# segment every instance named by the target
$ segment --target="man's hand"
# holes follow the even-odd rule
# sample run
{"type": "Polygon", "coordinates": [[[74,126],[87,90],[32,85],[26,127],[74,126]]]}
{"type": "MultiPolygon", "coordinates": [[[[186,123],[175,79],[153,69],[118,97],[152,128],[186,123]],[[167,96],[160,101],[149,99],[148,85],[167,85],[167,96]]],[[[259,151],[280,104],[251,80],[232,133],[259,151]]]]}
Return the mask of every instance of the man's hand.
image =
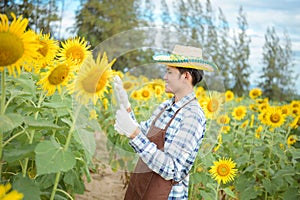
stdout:
{"type": "Polygon", "coordinates": [[[122,104],[121,103],[119,111],[118,109],[116,113],[116,119],[115,123],[114,128],[119,134],[125,135],[129,138],[134,138],[134,136],[138,134],[139,130],[139,126],[136,121],[135,121],[131,118],[129,113],[126,110],[122,104]]]}
{"type": "Polygon", "coordinates": [[[127,93],[123,87],[123,83],[119,76],[114,76],[114,87],[117,100],[120,105],[121,105],[122,103],[126,110],[130,109],[130,102],[129,102],[127,93]]]}

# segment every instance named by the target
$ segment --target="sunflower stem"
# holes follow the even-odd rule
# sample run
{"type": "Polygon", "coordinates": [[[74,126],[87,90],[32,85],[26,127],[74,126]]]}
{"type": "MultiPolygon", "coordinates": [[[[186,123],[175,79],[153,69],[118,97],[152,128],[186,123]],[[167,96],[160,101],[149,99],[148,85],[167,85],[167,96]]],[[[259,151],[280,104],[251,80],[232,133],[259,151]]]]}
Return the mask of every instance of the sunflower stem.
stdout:
{"type": "Polygon", "coordinates": [[[53,200],[55,196],[56,190],[57,192],[57,188],[59,181],[61,172],[57,172],[56,176],[55,181],[51,195],[50,200],[53,200]]]}
{"type": "Polygon", "coordinates": [[[5,111],[5,106],[6,94],[5,90],[6,90],[5,86],[6,88],[5,79],[5,70],[2,71],[1,87],[1,115],[4,115],[5,111]]]}
{"type": "MultiPolygon", "coordinates": [[[[72,137],[74,132],[76,122],[81,106],[79,105],[75,112],[75,115],[73,117],[73,122],[68,133],[67,139],[64,147],[64,151],[67,151],[69,147],[71,140],[72,137]]],[[[56,174],[56,178],[55,181],[51,195],[50,200],[53,200],[55,196],[56,191],[58,191],[57,187],[60,179],[61,172],[59,172],[56,174]]]]}
{"type": "MultiPolygon", "coordinates": [[[[40,108],[42,103],[43,102],[45,98],[45,94],[43,92],[39,97],[38,103],[36,107],[36,108],[40,108]]],[[[26,175],[27,170],[28,166],[29,158],[26,158],[25,161],[24,168],[22,170],[23,177],[27,176],[26,175]]],[[[35,131],[35,129],[30,132],[29,144],[32,144],[34,139],[35,131]]],[[[34,116],[34,119],[37,120],[39,114],[39,110],[38,112],[37,110],[34,116]]]]}
{"type": "MultiPolygon", "coordinates": [[[[1,75],[2,73],[1,86],[1,101],[0,116],[3,115],[4,115],[5,111],[5,106],[6,94],[6,90],[5,85],[6,87],[5,80],[5,70],[2,70],[1,75]]],[[[2,160],[3,144],[3,132],[4,134],[3,128],[0,127],[0,182],[2,179],[2,160]]]]}
{"type": "Polygon", "coordinates": [[[218,182],[216,190],[216,195],[215,200],[218,200],[219,187],[220,185],[218,182]]]}

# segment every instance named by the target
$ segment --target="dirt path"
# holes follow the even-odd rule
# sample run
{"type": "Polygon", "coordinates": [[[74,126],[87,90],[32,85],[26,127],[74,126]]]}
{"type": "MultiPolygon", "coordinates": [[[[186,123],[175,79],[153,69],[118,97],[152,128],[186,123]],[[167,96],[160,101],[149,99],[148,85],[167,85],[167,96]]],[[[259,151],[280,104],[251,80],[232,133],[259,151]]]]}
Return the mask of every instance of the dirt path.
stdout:
{"type": "MultiPolygon", "coordinates": [[[[92,181],[90,183],[86,182],[85,185],[85,191],[83,195],[76,195],[75,198],[77,200],[123,200],[126,190],[124,187],[124,183],[125,177],[124,172],[113,172],[108,165],[101,164],[101,162],[95,162],[98,163],[98,169],[96,173],[91,173],[91,177],[92,181]]],[[[106,141],[106,136],[99,132],[95,132],[95,139],[97,144],[95,156],[96,160],[101,160],[100,156],[106,156],[107,152],[105,147],[106,141]]]]}
{"type": "Polygon", "coordinates": [[[86,183],[85,186],[86,186],[85,193],[82,195],[78,195],[76,196],[76,200],[122,200],[124,197],[125,192],[123,178],[123,174],[119,172],[113,172],[109,169],[105,168],[107,169],[99,169],[99,171],[100,172],[91,174],[92,181],[90,183],[86,183]]]}

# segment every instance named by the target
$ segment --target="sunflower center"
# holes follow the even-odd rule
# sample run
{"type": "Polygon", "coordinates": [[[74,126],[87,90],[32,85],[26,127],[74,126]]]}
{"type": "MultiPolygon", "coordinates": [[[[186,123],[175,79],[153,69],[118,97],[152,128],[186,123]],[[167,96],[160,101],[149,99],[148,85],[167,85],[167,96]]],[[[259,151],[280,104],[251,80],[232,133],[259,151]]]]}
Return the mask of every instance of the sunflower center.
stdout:
{"type": "Polygon", "coordinates": [[[228,165],[226,164],[220,164],[217,168],[217,172],[219,176],[226,176],[230,173],[230,169],[228,165]]]}
{"type": "Polygon", "coordinates": [[[23,56],[24,52],[24,47],[22,42],[19,37],[16,36],[12,34],[5,32],[0,32],[0,66],[8,66],[15,63],[15,62],[23,56]]]}
{"type": "Polygon", "coordinates": [[[222,116],[220,119],[220,123],[225,124],[226,122],[226,118],[222,116]]]}
{"type": "Polygon", "coordinates": [[[226,97],[227,99],[231,99],[232,97],[231,93],[230,95],[229,93],[226,97]]]}
{"type": "Polygon", "coordinates": [[[296,142],[295,138],[291,137],[289,140],[290,143],[295,143],[296,142]]]}
{"type": "Polygon", "coordinates": [[[150,96],[150,92],[147,90],[143,90],[142,92],[142,96],[146,98],[150,96]]]}
{"type": "Polygon", "coordinates": [[[270,117],[270,119],[272,123],[276,123],[279,122],[281,117],[280,114],[276,113],[274,115],[273,113],[270,117]]]}
{"type": "Polygon", "coordinates": [[[47,57],[46,56],[48,52],[48,46],[44,41],[40,41],[40,43],[42,46],[42,47],[38,49],[38,51],[43,57],[47,57]]]}
{"type": "Polygon", "coordinates": [[[65,64],[61,64],[57,66],[51,73],[48,78],[50,84],[54,85],[58,85],[63,82],[66,77],[68,76],[69,72],[69,67],[65,64]]]}
{"type": "Polygon", "coordinates": [[[208,103],[207,108],[210,112],[214,112],[217,111],[217,110],[219,106],[219,104],[217,100],[213,99],[211,99],[208,103]]]}
{"type": "Polygon", "coordinates": [[[243,110],[241,109],[237,109],[235,113],[237,117],[238,116],[242,116],[243,112],[243,110]]]}
{"type": "Polygon", "coordinates": [[[104,89],[107,83],[109,73],[106,71],[102,73],[104,74],[95,73],[91,73],[90,76],[89,76],[82,80],[82,85],[85,91],[89,93],[96,93],[104,89]]]}
{"type": "Polygon", "coordinates": [[[123,86],[125,90],[127,90],[131,89],[132,85],[132,83],[130,82],[125,82],[123,86]]]}
{"type": "Polygon", "coordinates": [[[76,60],[81,60],[79,61],[83,60],[84,57],[84,53],[80,47],[74,46],[70,48],[69,49],[66,54],[68,58],[71,57],[76,60]]]}

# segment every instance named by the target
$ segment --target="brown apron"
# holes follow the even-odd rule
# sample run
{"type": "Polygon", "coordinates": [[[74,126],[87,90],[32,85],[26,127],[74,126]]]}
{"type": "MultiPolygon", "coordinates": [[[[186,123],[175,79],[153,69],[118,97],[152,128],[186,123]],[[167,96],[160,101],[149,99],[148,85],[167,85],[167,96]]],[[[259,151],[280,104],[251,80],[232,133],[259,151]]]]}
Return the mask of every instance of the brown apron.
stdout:
{"type": "MultiPolygon", "coordinates": [[[[156,173],[149,169],[145,163],[140,158],[137,163],[135,170],[135,172],[131,174],[130,180],[125,196],[124,200],[167,200],[173,185],[179,183],[172,180],[166,180],[156,173]]],[[[157,145],[157,148],[163,151],[166,131],[169,126],[177,113],[178,113],[180,109],[190,102],[190,101],[178,109],[171,119],[167,124],[163,130],[155,126],[155,122],[164,111],[165,109],[162,110],[153,121],[149,129],[147,136],[149,140],[157,145]]]]}

